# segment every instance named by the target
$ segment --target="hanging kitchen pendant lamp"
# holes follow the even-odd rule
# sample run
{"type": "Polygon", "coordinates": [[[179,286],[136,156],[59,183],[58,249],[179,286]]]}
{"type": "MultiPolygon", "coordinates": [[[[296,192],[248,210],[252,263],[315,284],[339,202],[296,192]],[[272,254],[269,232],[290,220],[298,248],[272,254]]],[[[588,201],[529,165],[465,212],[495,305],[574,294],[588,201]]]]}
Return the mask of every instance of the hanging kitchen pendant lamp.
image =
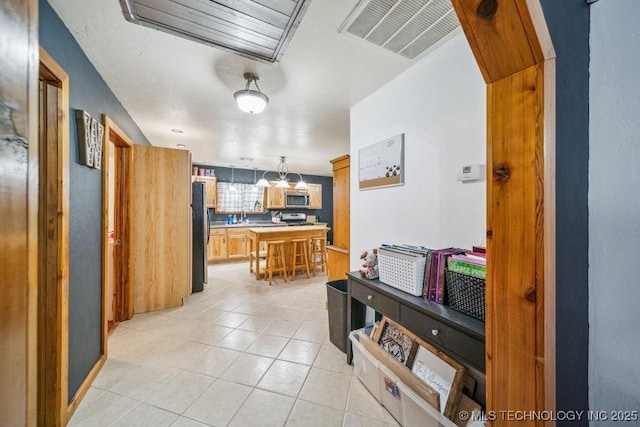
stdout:
{"type": "Polygon", "coordinates": [[[238,191],[234,181],[234,171],[235,165],[230,165],[231,169],[231,182],[229,190],[232,192],[238,191]]]}
{"type": "MultiPolygon", "coordinates": [[[[276,188],[290,188],[287,180],[287,176],[289,173],[287,164],[285,156],[281,156],[279,164],[276,171],[265,171],[262,177],[256,184],[256,186],[263,187],[269,187],[270,183],[266,180],[265,175],[269,172],[274,172],[278,174],[278,180],[276,184],[276,188]]],[[[295,173],[301,179],[295,184],[295,189],[309,189],[308,184],[304,181],[302,177],[299,173],[295,173]]]]}
{"type": "Polygon", "coordinates": [[[269,98],[264,94],[260,90],[257,83],[259,79],[257,75],[252,73],[245,73],[244,77],[247,81],[245,89],[234,92],[234,97],[239,108],[243,111],[252,114],[257,114],[262,112],[266,107],[269,102],[269,98]],[[251,82],[253,82],[257,90],[250,89],[251,82]]]}

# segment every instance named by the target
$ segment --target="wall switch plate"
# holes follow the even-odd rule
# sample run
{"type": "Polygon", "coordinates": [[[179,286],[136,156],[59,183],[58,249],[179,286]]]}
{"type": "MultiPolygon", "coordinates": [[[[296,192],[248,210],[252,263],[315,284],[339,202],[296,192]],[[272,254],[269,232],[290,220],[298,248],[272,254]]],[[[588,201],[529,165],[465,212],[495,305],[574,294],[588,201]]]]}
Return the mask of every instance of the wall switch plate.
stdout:
{"type": "Polygon", "coordinates": [[[470,165],[464,165],[458,170],[457,179],[458,182],[469,182],[478,181],[482,179],[483,175],[482,170],[483,172],[484,165],[480,164],[472,164],[470,165]]]}

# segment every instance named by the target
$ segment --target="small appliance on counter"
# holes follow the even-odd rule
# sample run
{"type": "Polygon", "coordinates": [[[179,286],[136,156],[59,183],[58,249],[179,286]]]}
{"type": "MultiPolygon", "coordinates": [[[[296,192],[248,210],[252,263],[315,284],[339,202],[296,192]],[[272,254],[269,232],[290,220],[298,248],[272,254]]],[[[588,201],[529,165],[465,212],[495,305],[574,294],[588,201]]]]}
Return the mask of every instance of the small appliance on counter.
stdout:
{"type": "Polygon", "coordinates": [[[307,222],[307,215],[303,213],[288,213],[282,213],[281,220],[289,226],[297,226],[316,225],[311,222],[307,222]]]}

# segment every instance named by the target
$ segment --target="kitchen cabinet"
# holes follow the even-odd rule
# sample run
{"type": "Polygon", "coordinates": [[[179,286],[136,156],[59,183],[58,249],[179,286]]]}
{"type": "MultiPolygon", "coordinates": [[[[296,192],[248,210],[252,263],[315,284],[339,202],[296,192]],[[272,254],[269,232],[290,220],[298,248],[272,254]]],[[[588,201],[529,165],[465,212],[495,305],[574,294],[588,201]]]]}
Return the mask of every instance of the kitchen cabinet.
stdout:
{"type": "MultiPolygon", "coordinates": [[[[210,238],[208,246],[208,262],[215,262],[238,259],[244,259],[248,258],[250,249],[250,238],[249,227],[232,228],[232,227],[214,228],[210,229],[210,238]]],[[[260,250],[266,250],[265,247],[260,250]]]]}
{"type": "Polygon", "coordinates": [[[333,170],[333,245],[327,247],[328,257],[328,280],[343,279],[349,270],[350,260],[349,250],[350,246],[349,236],[350,232],[350,158],[348,154],[332,160],[333,170]]]}
{"type": "Polygon", "coordinates": [[[207,256],[208,262],[212,262],[227,259],[227,230],[223,228],[224,229],[210,229],[210,237],[207,249],[207,256]]]}
{"type": "Polygon", "coordinates": [[[238,229],[227,229],[227,258],[230,259],[240,258],[244,258],[248,257],[248,249],[249,235],[248,228],[242,228],[238,229]]]}
{"type": "Polygon", "coordinates": [[[271,182],[269,187],[267,187],[267,208],[272,209],[285,209],[285,188],[279,188],[275,187],[276,182],[271,182]]]}
{"type": "Polygon", "coordinates": [[[206,203],[207,207],[214,208],[216,207],[217,191],[217,178],[208,176],[193,176],[192,179],[193,182],[200,181],[205,183],[206,193],[206,203]]]}
{"type": "Polygon", "coordinates": [[[310,201],[309,206],[310,209],[322,209],[322,184],[308,184],[309,190],[310,201]]]}

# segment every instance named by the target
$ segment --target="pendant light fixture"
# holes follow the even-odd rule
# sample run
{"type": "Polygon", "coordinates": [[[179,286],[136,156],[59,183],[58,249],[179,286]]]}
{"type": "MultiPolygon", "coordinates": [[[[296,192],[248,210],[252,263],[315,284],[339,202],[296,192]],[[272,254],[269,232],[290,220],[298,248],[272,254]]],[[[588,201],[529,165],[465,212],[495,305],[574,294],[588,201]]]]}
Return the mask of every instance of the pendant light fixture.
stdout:
{"type": "Polygon", "coordinates": [[[252,114],[257,114],[262,112],[269,102],[269,98],[261,92],[258,86],[258,81],[259,79],[257,75],[252,73],[245,73],[244,77],[247,81],[245,89],[234,92],[234,97],[239,108],[243,111],[252,114]],[[250,85],[252,80],[257,90],[250,89],[250,85]]]}
{"type": "Polygon", "coordinates": [[[234,165],[230,165],[231,169],[231,184],[229,190],[233,192],[234,192],[237,190],[236,186],[234,182],[234,165]]]}
{"type": "MultiPolygon", "coordinates": [[[[276,171],[265,171],[262,177],[256,184],[256,186],[263,187],[269,187],[270,183],[265,178],[266,174],[270,172],[278,173],[278,179],[276,185],[277,188],[290,188],[289,183],[287,179],[287,175],[289,174],[288,168],[285,156],[281,156],[280,159],[280,163],[279,163],[276,171]]],[[[307,184],[299,173],[295,173],[301,179],[295,184],[295,189],[309,189],[307,184]]]]}

